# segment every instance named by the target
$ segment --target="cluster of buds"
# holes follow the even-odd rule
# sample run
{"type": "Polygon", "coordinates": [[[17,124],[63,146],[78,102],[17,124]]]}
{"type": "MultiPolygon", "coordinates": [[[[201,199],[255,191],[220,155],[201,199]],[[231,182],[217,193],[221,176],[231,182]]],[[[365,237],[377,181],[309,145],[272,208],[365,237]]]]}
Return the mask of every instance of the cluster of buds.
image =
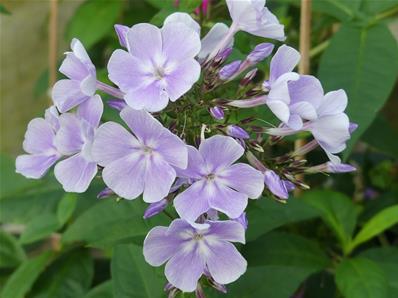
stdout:
{"type": "Polygon", "coordinates": [[[44,118],[36,118],[29,123],[23,146],[26,153],[16,159],[16,171],[29,178],[40,179],[54,165],[55,176],[66,192],[85,192],[96,175],[101,177],[106,187],[97,197],[102,198],[115,196],[128,200],[141,198],[149,205],[142,217],[149,218],[174,207],[171,225],[154,227],[145,238],[143,250],[146,261],[153,266],[165,265],[165,275],[169,283],[165,289],[172,298],[180,291],[196,293],[197,297],[204,297],[202,286],[204,282],[222,292],[226,292],[225,285],[237,280],[246,270],[247,262],[231,242],[245,243],[245,232],[248,226],[245,210],[250,199],[258,199],[264,194],[285,202],[294,187],[308,189],[307,185],[295,178],[295,174],[330,173],[353,171],[353,167],[342,164],[336,154],[342,151],[353,130],[344,111],[347,104],[347,98],[343,89],[324,94],[321,84],[314,76],[301,76],[293,71],[300,58],[299,52],[286,45],[279,47],[271,59],[269,77],[261,82],[254,80],[258,71],[257,64],[273,54],[274,44],[262,43],[254,48],[243,61],[229,61],[236,32],[242,31],[262,37],[284,41],[284,28],[261,0],[226,0],[232,20],[231,27],[218,22],[201,40],[200,25],[187,13],[174,13],[167,17],[162,28],[146,23],[132,26],[114,25],[122,48],[113,52],[108,63],[109,78],[115,85],[111,86],[97,80],[95,67],[81,42],[75,38],[59,70],[68,78],[56,82],[52,92],[53,106],[46,111],[44,118]],[[315,139],[296,151],[280,156],[270,156],[271,149],[287,135],[308,131],[315,139]],[[278,126],[259,126],[258,121],[267,123],[268,119],[259,119],[255,113],[239,121],[239,110],[259,106],[268,107],[281,122],[278,126]],[[306,160],[297,160],[296,156],[305,154],[319,146],[325,151],[330,161],[322,165],[308,166],[306,160]],[[118,111],[125,126],[113,121],[101,123],[104,104],[97,90],[109,95],[108,106],[118,111]]]}

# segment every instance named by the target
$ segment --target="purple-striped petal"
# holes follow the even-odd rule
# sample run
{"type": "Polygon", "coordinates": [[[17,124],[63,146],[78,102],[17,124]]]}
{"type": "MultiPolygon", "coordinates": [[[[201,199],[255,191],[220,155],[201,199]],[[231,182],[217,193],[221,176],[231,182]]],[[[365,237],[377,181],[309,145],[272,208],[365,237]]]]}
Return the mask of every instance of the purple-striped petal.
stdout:
{"type": "Polygon", "coordinates": [[[44,176],[50,167],[59,159],[59,155],[50,155],[30,154],[25,155],[21,155],[17,157],[16,162],[16,173],[21,174],[27,178],[38,179],[44,176]]]}

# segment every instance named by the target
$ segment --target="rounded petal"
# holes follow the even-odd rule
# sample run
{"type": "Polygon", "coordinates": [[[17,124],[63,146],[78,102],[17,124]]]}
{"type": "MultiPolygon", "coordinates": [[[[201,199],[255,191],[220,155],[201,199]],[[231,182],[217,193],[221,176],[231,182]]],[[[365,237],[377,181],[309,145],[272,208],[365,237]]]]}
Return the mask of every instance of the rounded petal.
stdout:
{"type": "Polygon", "coordinates": [[[92,96],[95,94],[97,87],[97,83],[96,76],[92,75],[88,75],[87,77],[83,79],[80,83],[80,88],[81,92],[87,96],[92,96]]]}
{"type": "Polygon", "coordinates": [[[168,228],[159,226],[150,230],[145,239],[143,245],[143,252],[146,262],[153,266],[160,266],[172,257],[177,251],[181,241],[172,234],[167,234],[168,228]]]}
{"type": "Polygon", "coordinates": [[[264,174],[264,181],[270,191],[276,196],[283,199],[287,199],[289,195],[288,196],[288,191],[285,184],[281,179],[275,172],[271,170],[267,170],[264,174]]]}
{"type": "Polygon", "coordinates": [[[187,26],[182,26],[178,23],[170,22],[169,23],[165,23],[161,30],[162,39],[163,53],[167,58],[168,60],[177,61],[182,61],[186,59],[194,58],[199,52],[201,48],[201,44],[199,35],[194,30],[187,26]]]}
{"type": "Polygon", "coordinates": [[[60,157],[56,155],[51,155],[30,154],[26,155],[21,155],[17,157],[16,162],[16,173],[22,174],[24,176],[28,178],[37,179],[43,177],[48,170],[60,157]]]}
{"type": "Polygon", "coordinates": [[[210,207],[214,209],[224,213],[230,218],[236,218],[240,216],[243,212],[248,204],[248,197],[246,194],[238,192],[222,184],[217,182],[218,183],[210,183],[206,188],[206,193],[209,198],[208,200],[210,207]]]}
{"type": "Polygon", "coordinates": [[[324,98],[323,101],[317,111],[320,116],[333,115],[340,114],[338,113],[343,113],[345,109],[347,106],[348,101],[346,92],[342,89],[334,91],[332,91],[327,93],[324,98]]]}
{"type": "Polygon", "coordinates": [[[223,284],[227,284],[233,282],[239,278],[246,270],[247,266],[247,262],[238,251],[232,243],[224,241],[218,243],[211,247],[210,253],[206,260],[206,264],[209,271],[211,275],[217,283],[223,284]]]}
{"type": "Polygon", "coordinates": [[[75,114],[68,113],[62,114],[59,118],[60,124],[60,128],[57,133],[55,139],[55,144],[58,151],[64,155],[71,155],[81,151],[85,141],[82,134],[81,125],[79,118],[75,114]]]}
{"type": "Polygon", "coordinates": [[[174,205],[176,210],[180,217],[190,222],[194,222],[200,215],[206,212],[210,209],[208,202],[208,196],[206,188],[207,184],[203,179],[194,183],[184,191],[176,196],[174,200],[174,205]]]}
{"type": "Polygon", "coordinates": [[[281,120],[282,122],[287,123],[289,119],[290,115],[290,111],[288,105],[285,103],[281,101],[277,100],[268,100],[267,103],[267,105],[277,118],[281,120]]]}
{"type": "Polygon", "coordinates": [[[294,104],[290,105],[290,112],[293,114],[295,114],[299,115],[302,119],[309,120],[315,120],[317,117],[318,116],[314,106],[313,105],[307,102],[301,101],[303,102],[298,102],[294,104]]]}
{"type": "MultiPolygon", "coordinates": [[[[210,55],[219,43],[226,35],[229,29],[229,27],[223,23],[216,23],[205,36],[202,40],[201,43],[201,49],[197,57],[201,61],[202,61],[207,58],[208,55],[210,55]]],[[[233,42],[233,39],[230,44],[227,46],[232,46],[233,42]]]]}
{"type": "Polygon", "coordinates": [[[299,102],[307,102],[311,104],[316,110],[321,103],[322,99],[323,99],[324,93],[322,86],[319,80],[313,76],[307,75],[300,75],[299,79],[294,81],[290,81],[288,86],[289,88],[289,92],[292,104],[299,102]]]}
{"type": "Polygon", "coordinates": [[[82,61],[78,59],[74,53],[66,53],[66,56],[61,65],[59,69],[60,72],[66,76],[71,79],[80,81],[82,80],[89,75],[89,72],[86,66],[82,61]]]}
{"type": "Polygon", "coordinates": [[[188,150],[186,144],[177,136],[166,130],[159,138],[159,144],[156,148],[156,152],[158,152],[166,162],[173,166],[177,168],[183,169],[187,168],[188,160],[188,150]]]}
{"type": "Polygon", "coordinates": [[[153,25],[146,23],[141,23],[131,27],[127,34],[127,41],[129,52],[134,56],[140,59],[147,60],[151,61],[161,55],[162,47],[162,39],[161,30],[157,27],[153,25]]]}
{"type": "Polygon", "coordinates": [[[71,42],[71,48],[74,54],[78,59],[87,64],[92,64],[92,62],[87,53],[82,43],[77,38],[73,38],[71,42]]]}
{"type": "Polygon", "coordinates": [[[295,131],[299,130],[303,127],[303,123],[302,119],[299,115],[295,114],[291,114],[287,123],[286,123],[288,127],[295,131]]]}
{"type": "Polygon", "coordinates": [[[221,181],[225,185],[237,191],[245,194],[251,198],[257,198],[261,195],[264,188],[264,184],[263,181],[264,177],[261,172],[246,164],[241,163],[237,163],[227,168],[217,175],[217,181],[221,181]]]}
{"type": "Polygon", "coordinates": [[[245,228],[238,222],[230,220],[223,221],[207,221],[211,224],[208,233],[209,235],[213,235],[221,240],[233,242],[239,242],[245,245],[245,228]]]}
{"type": "Polygon", "coordinates": [[[201,30],[200,26],[189,14],[180,12],[176,12],[171,14],[164,20],[164,24],[173,23],[171,22],[178,23],[182,23],[193,30],[194,31],[200,36],[200,32],[201,30]]]}
{"type": "Polygon", "coordinates": [[[55,136],[55,133],[51,124],[42,118],[35,118],[29,122],[25,135],[23,143],[23,148],[27,153],[36,154],[44,153],[50,151],[54,151],[54,146],[53,144],[55,136]]]}
{"type": "Polygon", "coordinates": [[[318,119],[311,124],[310,130],[317,141],[325,150],[331,153],[339,153],[345,148],[344,143],[350,138],[349,129],[349,120],[346,114],[341,113],[339,114],[322,117],[318,119]]]}
{"type": "Polygon", "coordinates": [[[207,171],[205,164],[205,162],[202,156],[196,148],[192,146],[186,146],[186,147],[188,151],[188,163],[186,168],[184,169],[177,169],[177,175],[180,177],[196,179],[199,179],[205,175],[207,171]]]}
{"type": "Polygon", "coordinates": [[[151,112],[158,112],[164,109],[167,105],[169,101],[169,96],[164,87],[157,81],[155,81],[147,85],[141,86],[136,88],[128,90],[124,98],[127,104],[132,108],[138,110],[145,110],[151,112]]]}
{"type": "Polygon", "coordinates": [[[171,101],[175,101],[188,91],[189,91],[195,82],[199,79],[200,75],[201,68],[199,63],[194,59],[190,59],[183,62],[179,63],[175,69],[171,73],[167,75],[166,79],[167,85],[165,88],[168,95],[171,101]]]}
{"type": "Polygon", "coordinates": [[[163,158],[155,154],[153,154],[150,159],[149,157],[146,163],[145,182],[145,186],[143,196],[143,201],[150,203],[157,202],[161,200],[167,196],[174,181],[176,177],[176,172],[168,163],[163,160],[163,158]]]}
{"type": "Polygon", "coordinates": [[[244,150],[240,144],[232,138],[227,136],[215,135],[205,140],[201,143],[199,147],[199,151],[205,160],[208,167],[211,172],[219,168],[229,166],[239,159],[244,153],[244,150]]]}
{"type": "Polygon", "coordinates": [[[94,95],[84,102],[78,107],[77,114],[82,118],[85,120],[94,128],[98,127],[98,126],[100,122],[103,111],[103,103],[101,97],[98,95],[94,95]]]}
{"type": "Polygon", "coordinates": [[[97,163],[86,160],[81,154],[77,154],[64,160],[59,162],[55,167],[54,172],[56,179],[62,184],[63,188],[66,192],[73,192],[80,193],[85,192],[88,188],[92,180],[95,176],[97,172],[97,163]]]}
{"type": "Polygon", "coordinates": [[[101,125],[96,131],[92,148],[92,154],[95,160],[102,166],[106,166],[111,163],[134,152],[140,145],[133,135],[130,133],[123,127],[121,125],[114,122],[108,122],[101,125]]]}
{"type": "Polygon", "coordinates": [[[84,94],[83,94],[80,88],[80,81],[63,79],[65,80],[58,80],[53,87],[52,92],[52,98],[55,105],[61,113],[64,113],[75,107],[90,97],[84,94]]]}
{"type": "Polygon", "coordinates": [[[145,179],[145,171],[146,165],[145,160],[140,152],[135,152],[118,159],[108,164],[103,170],[102,175],[105,184],[119,196],[123,198],[131,200],[136,198],[144,191],[145,179]]]}
{"type": "Polygon", "coordinates": [[[278,49],[271,61],[270,68],[270,81],[272,82],[285,73],[291,72],[295,67],[298,63],[300,59],[300,53],[293,48],[286,45],[281,45],[278,49]]]}
{"type": "Polygon", "coordinates": [[[204,271],[205,265],[203,260],[196,250],[192,249],[193,250],[180,250],[170,259],[166,265],[165,270],[165,274],[168,281],[173,285],[181,290],[185,292],[191,292],[195,290],[197,286],[197,283],[204,271]]]}

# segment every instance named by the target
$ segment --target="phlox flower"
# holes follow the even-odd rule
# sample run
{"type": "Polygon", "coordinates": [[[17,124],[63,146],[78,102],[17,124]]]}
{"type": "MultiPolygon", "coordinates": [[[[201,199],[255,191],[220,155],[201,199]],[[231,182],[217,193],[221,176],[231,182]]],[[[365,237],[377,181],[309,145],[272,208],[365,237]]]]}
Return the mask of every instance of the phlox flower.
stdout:
{"type": "Polygon", "coordinates": [[[59,128],[58,111],[53,105],[45,111],[45,117],[32,119],[29,123],[24,137],[23,146],[24,151],[28,153],[18,156],[16,160],[16,172],[21,174],[28,178],[38,179],[42,177],[55,162],[61,157],[61,153],[57,149],[54,143],[55,139],[55,135],[59,128]]]}
{"type": "Polygon", "coordinates": [[[247,265],[246,261],[231,242],[236,242],[245,243],[245,229],[239,222],[227,220],[225,221],[207,221],[203,224],[198,224],[192,225],[182,219],[176,219],[167,227],[159,226],[152,229],[145,238],[143,249],[145,260],[153,266],[160,266],[166,262],[165,274],[168,281],[174,286],[185,292],[191,292],[196,289],[199,278],[204,274],[210,276],[219,284],[227,284],[232,282],[239,278],[246,270],[247,265]]]}
{"type": "Polygon", "coordinates": [[[66,113],[61,115],[59,119],[60,124],[60,128],[57,133],[55,139],[55,145],[61,154],[68,157],[57,164],[54,169],[55,177],[62,185],[65,191],[70,192],[84,192],[86,191],[97,172],[97,163],[93,157],[91,152],[95,131],[99,125],[103,110],[103,104],[99,95],[95,95],[79,105],[76,113],[66,113]]]}
{"type": "Polygon", "coordinates": [[[177,171],[179,176],[189,178],[195,181],[187,189],[174,198],[174,205],[180,217],[192,222],[196,220],[200,215],[206,212],[210,209],[214,209],[224,213],[231,218],[239,217],[247,206],[248,198],[258,198],[261,194],[264,187],[263,174],[246,164],[240,163],[233,164],[243,155],[244,150],[240,144],[231,137],[216,135],[205,140],[200,144],[199,150],[191,146],[188,146],[188,165],[186,169],[177,171]]]}
{"type": "Polygon", "coordinates": [[[95,94],[97,86],[96,85],[96,70],[85,49],[81,42],[78,39],[74,38],[71,43],[72,52],[67,52],[65,58],[60,67],[59,71],[69,78],[67,79],[62,79],[55,83],[52,90],[52,98],[55,105],[61,113],[66,112],[87,100],[95,94]]]}
{"type": "Polygon", "coordinates": [[[125,93],[124,98],[128,105],[136,110],[144,109],[151,112],[156,112],[165,108],[170,100],[174,102],[187,92],[200,77],[200,64],[193,58],[199,53],[201,46],[199,35],[191,28],[180,22],[166,22],[161,29],[153,25],[144,23],[135,25],[127,30],[123,29],[121,33],[122,37],[122,42],[126,44],[128,52],[120,49],[113,52],[108,64],[109,78],[125,93]]]}
{"type": "Polygon", "coordinates": [[[150,203],[157,202],[167,196],[176,177],[175,168],[185,169],[187,165],[187,148],[183,141],[162,126],[160,122],[144,110],[135,110],[127,106],[121,111],[120,116],[134,134],[132,134],[119,124],[112,122],[108,122],[100,126],[96,132],[92,150],[94,158],[103,169],[102,177],[106,185],[119,196],[126,199],[134,199],[143,193],[143,201],[150,203]]]}

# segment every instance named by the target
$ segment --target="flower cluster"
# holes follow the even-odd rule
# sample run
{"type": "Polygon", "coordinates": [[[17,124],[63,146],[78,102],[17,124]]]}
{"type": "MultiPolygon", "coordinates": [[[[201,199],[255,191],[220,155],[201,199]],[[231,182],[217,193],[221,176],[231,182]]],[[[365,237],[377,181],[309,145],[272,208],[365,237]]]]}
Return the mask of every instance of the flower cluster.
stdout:
{"type": "Polygon", "coordinates": [[[16,171],[29,178],[40,179],[55,163],[54,174],[66,192],[85,192],[95,176],[101,176],[106,187],[98,197],[117,196],[131,201],[140,197],[150,205],[143,216],[147,218],[158,214],[172,204],[179,217],[173,220],[169,227],[154,227],[144,240],[143,250],[146,261],[153,266],[160,266],[166,263],[165,274],[169,283],[166,288],[169,293],[201,291],[200,280],[205,279],[218,290],[226,291],[225,285],[236,280],[245,272],[247,263],[232,242],[245,243],[245,233],[248,223],[245,212],[249,199],[258,199],[264,194],[285,201],[294,188],[309,188],[295,175],[325,172],[333,173],[355,171],[352,166],[341,163],[336,154],[341,152],[355,127],[344,112],[347,104],[347,95],[342,89],[324,94],[320,81],[312,76],[299,74],[293,71],[300,59],[300,53],[286,45],[279,46],[270,62],[270,70],[267,79],[259,81],[256,65],[271,55],[275,45],[261,42],[243,61],[230,61],[235,32],[242,31],[262,37],[281,41],[285,39],[283,26],[265,6],[265,0],[226,0],[232,20],[231,27],[217,22],[201,40],[201,26],[187,13],[175,13],[166,18],[161,29],[151,24],[138,24],[131,27],[114,25],[122,48],[113,52],[108,63],[109,78],[116,86],[111,86],[97,80],[94,66],[81,42],[74,38],[59,71],[68,78],[57,81],[52,90],[53,106],[46,110],[44,118],[33,119],[28,126],[23,146],[26,153],[16,159],[16,171]],[[278,143],[284,136],[296,134],[303,131],[311,133],[314,139],[295,151],[279,156],[270,156],[270,148],[278,143]],[[258,126],[259,121],[267,121],[256,116],[240,119],[236,111],[257,106],[268,107],[280,122],[278,126],[258,126]],[[118,110],[125,125],[110,121],[100,124],[104,107],[99,91],[111,96],[108,106],[118,110]],[[324,164],[307,167],[306,160],[296,159],[320,146],[331,160],[324,164]],[[234,98],[225,98],[226,89],[236,88],[234,98]]]}

